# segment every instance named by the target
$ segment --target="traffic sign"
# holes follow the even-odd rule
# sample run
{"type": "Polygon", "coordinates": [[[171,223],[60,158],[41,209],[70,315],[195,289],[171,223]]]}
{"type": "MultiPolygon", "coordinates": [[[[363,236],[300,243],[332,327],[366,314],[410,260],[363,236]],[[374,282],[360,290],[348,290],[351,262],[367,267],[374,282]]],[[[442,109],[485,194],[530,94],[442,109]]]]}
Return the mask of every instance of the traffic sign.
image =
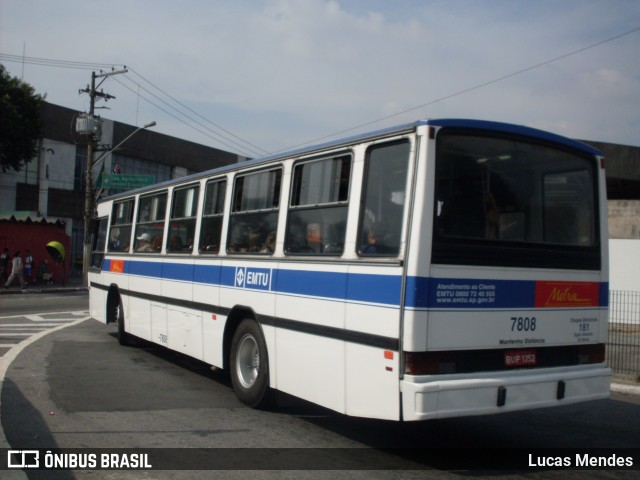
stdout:
{"type": "Polygon", "coordinates": [[[155,177],[152,175],[141,175],[119,174],[114,174],[110,175],[102,175],[102,188],[127,189],[140,188],[155,183],[155,177]]]}

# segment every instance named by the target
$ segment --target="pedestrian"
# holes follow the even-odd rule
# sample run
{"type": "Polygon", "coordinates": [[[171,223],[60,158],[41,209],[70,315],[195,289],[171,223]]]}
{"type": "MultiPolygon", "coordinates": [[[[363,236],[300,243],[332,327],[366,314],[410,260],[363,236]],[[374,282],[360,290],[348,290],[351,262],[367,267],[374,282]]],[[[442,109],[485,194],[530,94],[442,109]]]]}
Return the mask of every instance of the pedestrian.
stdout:
{"type": "Polygon", "coordinates": [[[6,282],[8,275],[8,270],[10,257],[8,248],[4,248],[3,254],[0,254],[0,282],[6,282]]]}
{"type": "Polygon", "coordinates": [[[17,251],[14,255],[12,261],[12,271],[10,276],[5,284],[5,288],[9,288],[14,279],[14,278],[18,277],[22,289],[26,288],[23,276],[23,262],[20,256],[20,251],[17,251]]]}
{"type": "Polygon", "coordinates": [[[24,274],[25,282],[28,283],[33,283],[32,272],[32,267],[34,262],[33,257],[28,249],[25,253],[24,268],[24,274]]]}

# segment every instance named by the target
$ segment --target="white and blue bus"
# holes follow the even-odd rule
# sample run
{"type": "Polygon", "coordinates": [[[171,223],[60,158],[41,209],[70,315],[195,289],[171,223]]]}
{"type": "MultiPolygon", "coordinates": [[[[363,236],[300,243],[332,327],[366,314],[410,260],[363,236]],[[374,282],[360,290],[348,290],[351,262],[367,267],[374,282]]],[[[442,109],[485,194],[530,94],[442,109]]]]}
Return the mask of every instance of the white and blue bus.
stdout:
{"type": "Polygon", "coordinates": [[[528,127],[483,121],[447,119],[422,121],[279,155],[247,161],[109,197],[97,205],[99,219],[90,272],[90,305],[92,318],[105,323],[116,322],[121,344],[138,337],[229,371],[237,397],[251,407],[265,407],[276,389],[348,415],[405,421],[504,412],[607,398],[611,373],[605,363],[608,303],[607,211],[603,157],[594,147],[528,127]]]}

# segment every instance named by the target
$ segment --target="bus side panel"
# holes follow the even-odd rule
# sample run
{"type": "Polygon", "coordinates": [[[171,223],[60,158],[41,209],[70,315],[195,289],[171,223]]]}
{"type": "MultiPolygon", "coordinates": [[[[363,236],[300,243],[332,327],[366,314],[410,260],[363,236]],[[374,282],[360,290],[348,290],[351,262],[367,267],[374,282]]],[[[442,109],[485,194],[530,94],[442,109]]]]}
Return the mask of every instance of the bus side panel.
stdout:
{"type": "Polygon", "coordinates": [[[346,343],[346,372],[345,376],[346,388],[346,414],[356,416],[392,420],[400,420],[399,371],[399,362],[400,356],[398,352],[387,353],[382,349],[351,343],[346,343]]]}
{"type": "MultiPolygon", "coordinates": [[[[90,314],[92,318],[102,323],[107,323],[106,313],[107,291],[103,289],[94,287],[89,289],[90,304],[90,314]]],[[[89,281],[95,281],[102,284],[104,280],[99,273],[90,273],[89,277],[89,281]]]]}
{"type": "MultiPolygon", "coordinates": [[[[167,308],[167,338],[169,348],[186,354],[195,358],[202,359],[202,334],[201,313],[175,304],[167,308]]],[[[166,298],[175,298],[183,301],[192,302],[193,296],[194,259],[188,258],[167,259],[163,261],[162,268],[161,295],[166,298]]]]}
{"type": "Polygon", "coordinates": [[[348,342],[346,346],[346,361],[345,366],[347,414],[357,416],[386,419],[398,419],[400,410],[399,399],[399,354],[397,350],[400,321],[400,303],[402,284],[402,267],[351,266],[349,275],[346,311],[346,329],[351,332],[360,332],[365,335],[374,335],[386,338],[391,343],[396,343],[396,348],[366,345],[366,337],[363,338],[363,344],[348,342]]]}
{"type": "Polygon", "coordinates": [[[277,389],[341,413],[345,413],[345,379],[344,372],[345,342],[309,334],[301,333],[279,328],[276,332],[276,363],[277,389]]]}
{"type": "Polygon", "coordinates": [[[289,264],[287,269],[278,271],[278,288],[279,294],[276,301],[276,312],[278,319],[294,321],[275,330],[275,354],[276,388],[280,390],[343,413],[345,412],[345,341],[339,338],[330,338],[324,327],[338,331],[345,329],[345,298],[347,286],[347,268],[338,266],[339,271],[335,271],[336,266],[332,266],[333,272],[321,265],[313,265],[314,271],[305,270],[310,265],[302,265],[295,268],[289,264]],[[330,298],[328,301],[317,297],[321,294],[330,298]]]}
{"type": "Polygon", "coordinates": [[[168,341],[167,308],[165,304],[155,303],[151,303],[151,341],[155,342],[168,348],[168,341]]]}
{"type": "MultiPolygon", "coordinates": [[[[129,281],[132,289],[137,294],[144,294],[157,296],[161,296],[161,289],[160,274],[162,266],[162,260],[159,258],[140,258],[133,260],[127,260],[125,264],[126,268],[124,272],[129,274],[129,281]]],[[[152,340],[151,335],[151,301],[133,296],[129,300],[129,307],[126,311],[125,322],[126,330],[134,335],[147,340],[152,340]]]]}
{"type": "Polygon", "coordinates": [[[168,341],[168,345],[170,349],[177,351],[198,359],[202,359],[202,340],[201,329],[202,315],[185,311],[181,309],[167,308],[168,341]]]}
{"type": "Polygon", "coordinates": [[[217,259],[204,260],[201,256],[194,268],[193,301],[199,303],[213,306],[211,310],[202,312],[202,327],[203,361],[220,368],[223,366],[223,339],[226,316],[214,312],[213,308],[220,306],[221,261],[217,259]]]}

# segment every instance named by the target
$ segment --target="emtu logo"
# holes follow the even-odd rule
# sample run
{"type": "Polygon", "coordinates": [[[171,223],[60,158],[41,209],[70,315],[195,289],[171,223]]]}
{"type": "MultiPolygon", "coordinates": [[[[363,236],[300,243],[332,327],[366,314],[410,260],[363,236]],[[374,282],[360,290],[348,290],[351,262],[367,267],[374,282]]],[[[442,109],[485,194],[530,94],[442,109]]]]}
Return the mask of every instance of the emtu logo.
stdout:
{"type": "Polygon", "coordinates": [[[536,282],[535,307],[595,307],[599,306],[599,284],[596,282],[554,282],[541,281],[536,282]]]}
{"type": "Polygon", "coordinates": [[[240,288],[264,290],[270,291],[272,287],[272,276],[273,272],[272,269],[241,267],[236,267],[234,287],[240,288]]]}
{"type": "Polygon", "coordinates": [[[236,269],[236,277],[235,275],[236,283],[236,287],[244,288],[245,272],[246,268],[242,268],[238,267],[236,269]]]}

